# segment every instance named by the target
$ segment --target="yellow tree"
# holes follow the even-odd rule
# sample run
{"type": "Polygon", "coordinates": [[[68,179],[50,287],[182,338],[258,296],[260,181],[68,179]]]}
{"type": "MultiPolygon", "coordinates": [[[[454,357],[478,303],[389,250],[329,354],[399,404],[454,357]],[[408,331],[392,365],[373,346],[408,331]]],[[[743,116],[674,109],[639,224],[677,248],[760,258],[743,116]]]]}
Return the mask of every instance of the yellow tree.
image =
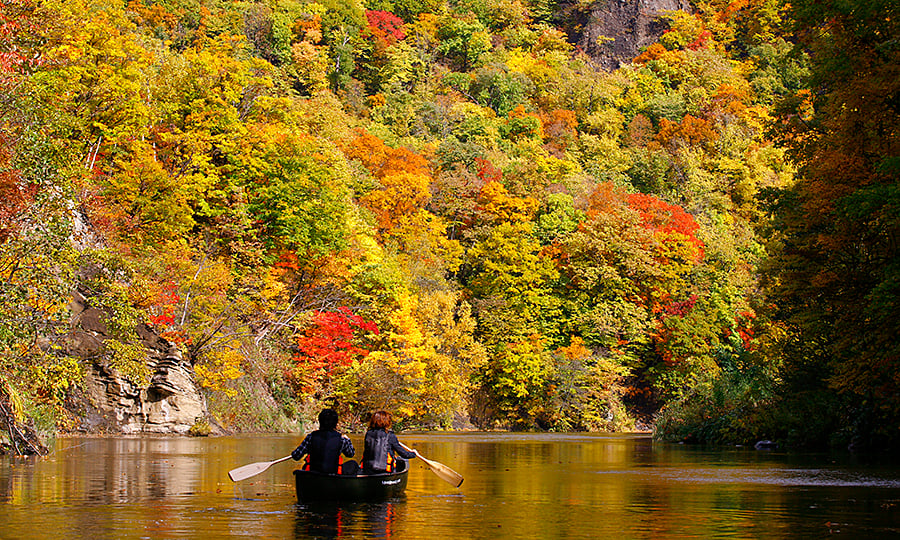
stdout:
{"type": "Polygon", "coordinates": [[[387,316],[388,329],[384,333],[384,342],[381,349],[372,352],[354,363],[337,386],[336,396],[360,414],[384,408],[394,411],[400,423],[413,426],[450,428],[456,418],[464,414],[471,385],[471,375],[484,361],[484,351],[472,338],[474,323],[465,305],[459,303],[458,294],[447,291],[437,291],[417,297],[404,290],[398,295],[396,308],[387,316]]]}

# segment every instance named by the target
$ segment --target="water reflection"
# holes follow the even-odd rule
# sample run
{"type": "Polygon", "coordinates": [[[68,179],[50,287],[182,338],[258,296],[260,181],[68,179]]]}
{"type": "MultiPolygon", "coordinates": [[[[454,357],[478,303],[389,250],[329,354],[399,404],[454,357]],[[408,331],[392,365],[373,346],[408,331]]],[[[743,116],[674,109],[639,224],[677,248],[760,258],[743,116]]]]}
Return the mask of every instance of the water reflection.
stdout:
{"type": "Polygon", "coordinates": [[[900,480],[880,477],[874,477],[856,472],[841,470],[803,469],[791,469],[778,467],[764,468],[726,468],[657,469],[638,471],[598,471],[598,474],[619,474],[652,484],[667,483],[704,484],[757,484],[788,487],[836,487],[887,488],[900,489],[900,480]]]}
{"type": "Polygon", "coordinates": [[[163,500],[197,491],[204,474],[205,457],[199,446],[188,444],[184,439],[91,439],[81,444],[79,449],[68,447],[63,443],[56,448],[54,457],[61,468],[58,473],[64,480],[58,498],[80,497],[96,504],[122,504],[136,499],[163,500]],[[75,451],[80,451],[92,457],[81,463],[67,459],[67,455],[75,451]]]}
{"type": "MultiPolygon", "coordinates": [[[[413,459],[405,496],[382,503],[297,504],[291,462],[282,463],[249,480],[232,484],[226,472],[239,465],[285,456],[299,443],[299,436],[188,438],[61,439],[50,456],[41,459],[0,456],[0,540],[57,537],[120,539],[125,538],[369,538],[536,539],[617,537],[626,538],[807,538],[840,533],[843,538],[900,537],[900,468],[895,461],[864,461],[845,455],[757,452],[751,449],[715,449],[659,444],[641,435],[526,434],[464,433],[430,434],[403,433],[403,440],[431,459],[447,464],[466,478],[460,489],[453,488],[413,459]]],[[[352,442],[362,448],[362,434],[352,442]]]]}
{"type": "Polygon", "coordinates": [[[382,502],[348,503],[327,502],[307,504],[297,504],[295,510],[295,538],[326,539],[361,538],[391,539],[396,537],[398,525],[406,508],[402,498],[382,502]]]}

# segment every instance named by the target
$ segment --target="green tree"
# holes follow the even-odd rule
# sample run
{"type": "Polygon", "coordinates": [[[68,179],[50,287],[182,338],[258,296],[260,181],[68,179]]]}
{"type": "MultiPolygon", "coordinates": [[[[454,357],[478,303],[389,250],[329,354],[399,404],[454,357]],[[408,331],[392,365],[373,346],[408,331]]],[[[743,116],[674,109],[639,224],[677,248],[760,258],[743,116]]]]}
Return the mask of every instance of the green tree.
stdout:
{"type": "Polygon", "coordinates": [[[437,52],[449,60],[452,66],[462,71],[467,71],[478,63],[482,54],[491,49],[490,35],[484,25],[476,18],[472,16],[454,16],[449,14],[441,17],[436,36],[438,41],[437,52]]]}
{"type": "MultiPolygon", "coordinates": [[[[811,396],[813,391],[835,392],[845,406],[829,411],[849,427],[844,433],[861,445],[900,441],[895,428],[900,417],[900,395],[896,377],[900,347],[896,338],[900,291],[900,261],[896,240],[900,231],[900,145],[897,101],[900,89],[898,50],[894,40],[899,31],[896,4],[889,1],[812,2],[804,1],[791,3],[798,36],[811,53],[810,93],[800,93],[783,116],[783,135],[800,167],[798,183],[780,194],[778,219],[785,232],[770,283],[784,317],[796,327],[804,349],[785,358],[788,376],[797,384],[787,391],[796,396],[811,396]]],[[[810,433],[810,438],[828,436],[810,433]]]]}
{"type": "Polygon", "coordinates": [[[275,125],[265,125],[258,128],[241,153],[234,156],[236,170],[248,193],[248,212],[262,225],[261,235],[275,252],[288,250],[296,253],[302,267],[308,267],[318,259],[334,254],[346,248],[351,209],[348,203],[349,172],[339,152],[331,145],[307,135],[294,134],[275,125]]]}
{"type": "Polygon", "coordinates": [[[555,315],[558,311],[558,303],[551,291],[558,274],[553,260],[542,253],[539,242],[531,235],[532,227],[530,223],[503,223],[494,228],[484,240],[478,243],[469,250],[467,260],[472,269],[467,288],[480,300],[478,313],[481,324],[479,332],[485,342],[494,345],[517,339],[523,339],[531,334],[556,335],[555,315]]]}

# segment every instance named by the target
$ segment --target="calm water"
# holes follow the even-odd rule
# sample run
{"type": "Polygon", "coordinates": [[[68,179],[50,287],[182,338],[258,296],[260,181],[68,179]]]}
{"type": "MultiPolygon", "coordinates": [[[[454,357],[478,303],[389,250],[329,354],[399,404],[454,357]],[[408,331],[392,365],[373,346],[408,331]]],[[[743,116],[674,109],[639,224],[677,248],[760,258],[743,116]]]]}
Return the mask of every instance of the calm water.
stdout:
{"type": "MultiPolygon", "coordinates": [[[[50,456],[37,460],[0,456],[0,539],[60,538],[121,539],[144,538],[395,538],[399,539],[638,538],[900,538],[900,463],[865,463],[849,456],[797,455],[741,449],[707,449],[658,443],[639,435],[459,434],[403,434],[399,437],[427,457],[452,467],[466,478],[460,489],[453,488],[414,460],[405,496],[389,502],[325,506],[296,504],[291,461],[278,464],[260,475],[236,484],[228,479],[227,470],[252,462],[272,460],[286,455],[299,443],[300,436],[125,439],[60,439],[50,456]]],[[[358,450],[362,437],[352,436],[358,450]]]]}

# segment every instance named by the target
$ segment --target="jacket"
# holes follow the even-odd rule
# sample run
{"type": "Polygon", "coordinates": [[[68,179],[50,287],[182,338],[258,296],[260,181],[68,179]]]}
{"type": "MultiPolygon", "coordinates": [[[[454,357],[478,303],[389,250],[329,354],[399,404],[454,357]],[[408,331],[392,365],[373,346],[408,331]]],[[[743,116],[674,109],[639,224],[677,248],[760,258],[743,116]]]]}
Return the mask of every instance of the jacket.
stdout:
{"type": "Polygon", "coordinates": [[[362,462],[364,472],[393,472],[395,468],[396,456],[406,459],[414,458],[416,454],[403,448],[400,444],[394,432],[383,429],[371,429],[365,433],[365,445],[362,462]]]}
{"type": "Polygon", "coordinates": [[[305,453],[307,457],[304,470],[308,470],[330,474],[341,473],[342,454],[352,458],[355,452],[351,443],[337,432],[332,430],[328,431],[316,430],[308,435],[297,449],[292,452],[292,457],[298,461],[305,453]]]}

